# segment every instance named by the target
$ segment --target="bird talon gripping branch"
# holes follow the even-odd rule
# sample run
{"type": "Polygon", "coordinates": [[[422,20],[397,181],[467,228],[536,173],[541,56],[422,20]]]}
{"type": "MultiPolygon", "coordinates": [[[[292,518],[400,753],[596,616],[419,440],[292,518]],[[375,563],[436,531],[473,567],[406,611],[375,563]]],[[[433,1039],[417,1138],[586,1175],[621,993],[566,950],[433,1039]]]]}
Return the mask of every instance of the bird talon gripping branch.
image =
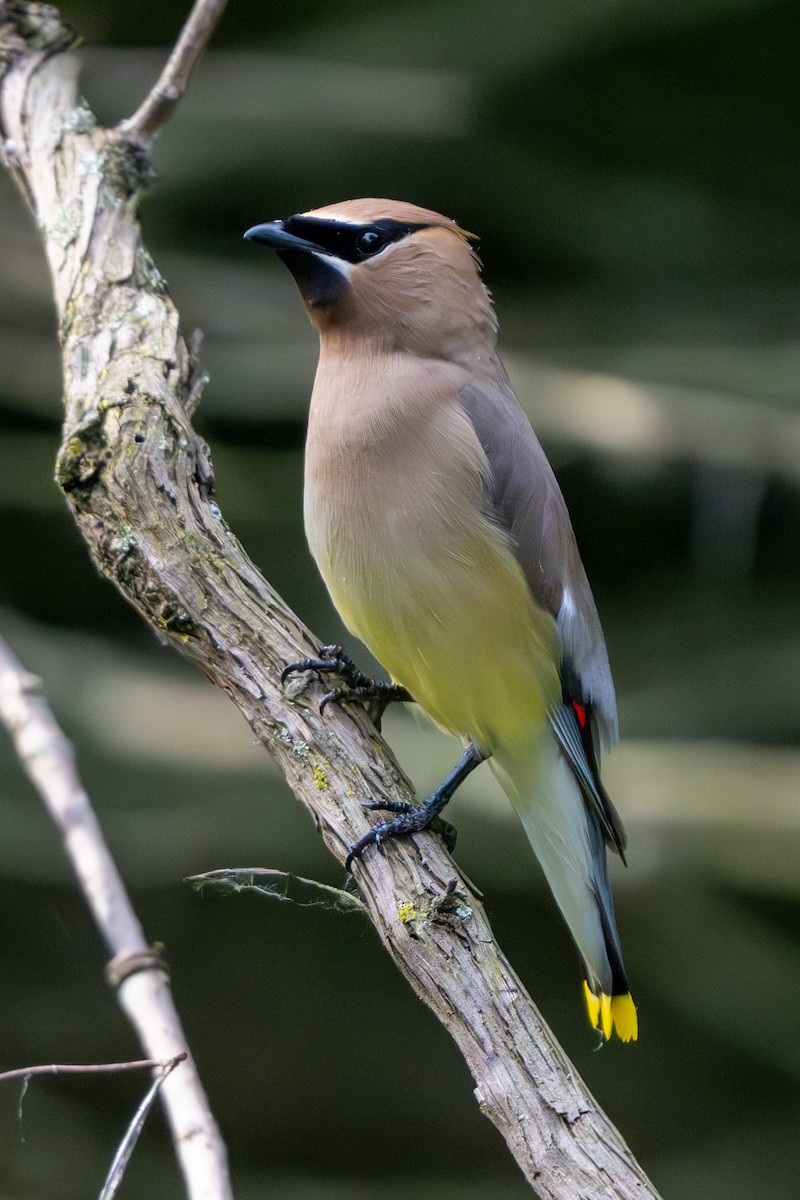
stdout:
{"type": "Polygon", "coordinates": [[[361,804],[362,809],[366,811],[386,811],[396,813],[406,813],[410,811],[412,807],[409,803],[398,801],[388,801],[384,802],[378,801],[368,801],[361,804]]]}
{"type": "Polygon", "coordinates": [[[294,276],[320,340],[320,356],[310,407],[305,463],[305,521],[309,543],[335,605],[347,626],[390,672],[391,685],[367,679],[335,645],[285,671],[309,669],[338,675],[345,685],[326,694],[322,705],[357,698],[378,721],[388,701],[415,699],[436,722],[469,744],[462,762],[428,800],[370,829],[349,851],[348,866],[369,846],[422,827],[441,810],[466,774],[486,757],[512,800],[572,935],[584,967],[586,1007],[591,1024],[606,1038],[634,1039],[639,1025],[625,974],[607,871],[606,849],[624,853],[625,831],[598,775],[599,748],[617,741],[616,701],[602,630],[561,492],[546,457],[511,388],[496,349],[497,321],[468,233],[439,213],[395,201],[366,198],[337,204],[248,229],[245,237],[273,248],[294,276]]]}
{"type": "Polygon", "coordinates": [[[297,674],[313,670],[319,672],[329,669],[328,665],[325,661],[320,659],[307,658],[289,663],[282,671],[280,678],[281,683],[285,684],[290,675],[297,674]]]}
{"type": "Polygon", "coordinates": [[[340,686],[329,691],[323,695],[319,703],[319,713],[323,714],[328,704],[333,703],[338,705],[350,698],[351,694],[348,689],[340,686]]]}
{"type": "Polygon", "coordinates": [[[405,806],[405,810],[393,809],[388,805],[384,806],[388,811],[399,811],[399,815],[390,821],[382,822],[374,826],[351,847],[345,862],[345,870],[351,870],[353,861],[361,856],[366,848],[373,844],[379,850],[385,841],[398,836],[421,831],[430,823],[435,814],[427,815],[424,804],[405,806]]]}
{"type": "Polygon", "coordinates": [[[390,702],[409,702],[412,698],[404,687],[385,681],[375,679],[363,673],[338,645],[321,646],[318,658],[307,658],[288,664],[281,673],[282,685],[291,674],[314,671],[322,677],[329,674],[338,676],[345,680],[345,685],[333,688],[322,696],[319,705],[321,715],[330,703],[338,705],[355,702],[361,703],[379,730],[382,715],[390,702]]]}

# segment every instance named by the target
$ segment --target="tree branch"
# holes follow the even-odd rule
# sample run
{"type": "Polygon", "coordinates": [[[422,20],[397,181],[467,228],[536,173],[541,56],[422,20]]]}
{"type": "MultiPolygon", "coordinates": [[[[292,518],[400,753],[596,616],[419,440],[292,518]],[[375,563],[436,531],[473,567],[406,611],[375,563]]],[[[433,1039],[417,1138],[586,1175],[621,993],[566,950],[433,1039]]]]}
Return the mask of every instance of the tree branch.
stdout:
{"type": "MultiPolygon", "coordinates": [[[[113,957],[106,972],[115,986],[119,1003],[133,1025],[146,1052],[160,1064],[181,1061],[182,1066],[163,1080],[163,1097],[176,1152],[191,1200],[229,1200],[231,1194],[225,1149],[207,1100],[172,1000],[166,968],[147,943],[105,842],[90,802],[78,776],[72,749],[39,691],[39,680],[27,673],[2,639],[0,639],[0,720],[9,729],[20,760],[64,838],[64,845],[94,918],[113,957]]],[[[75,1071],[74,1067],[25,1068],[23,1075],[75,1071]]],[[[92,1069],[124,1069],[117,1063],[112,1067],[92,1069]]]]}
{"type": "Polygon", "coordinates": [[[104,1185],[99,1196],[99,1200],[114,1200],[118,1192],[147,1117],[157,1096],[176,1067],[186,1056],[181,1054],[161,1066],[130,1122],[109,1169],[104,1185]]]}
{"type": "Polygon", "coordinates": [[[169,1061],[160,1061],[152,1058],[115,1063],[87,1064],[51,1064],[35,1065],[11,1070],[0,1073],[0,1083],[21,1079],[25,1080],[42,1075],[72,1074],[77,1075],[114,1073],[145,1069],[163,1069],[170,1063],[184,1060],[186,1056],[185,1052],[169,1061]]]}
{"type": "MultiPolygon", "coordinates": [[[[189,409],[197,395],[198,369],[178,332],[178,317],[162,279],[143,247],[133,211],[144,168],[124,129],[102,130],[77,100],[69,53],[42,60],[31,71],[28,53],[14,53],[0,89],[0,123],[15,146],[37,212],[52,272],[63,351],[66,417],[57,475],[96,562],[152,627],[226,691],[277,761],[338,861],[367,826],[360,799],[410,800],[409,786],[366,717],[334,711],[319,717],[317,688],[284,694],[278,682],[282,665],[317,651],[319,645],[251,563],[211,499],[213,478],[208,449],[189,426],[189,409]]],[[[523,1171],[544,1200],[655,1200],[656,1192],[563,1053],[493,938],[482,906],[434,835],[426,831],[356,864],[358,882],[375,929],[401,971],[455,1039],[474,1077],[479,1105],[499,1129],[523,1171]]]]}
{"type": "Polygon", "coordinates": [[[228,0],[197,0],[158,81],[135,114],[119,126],[124,134],[137,137],[144,146],[151,145],[163,125],[177,106],[186,91],[192,71],[214,31],[228,0]]]}

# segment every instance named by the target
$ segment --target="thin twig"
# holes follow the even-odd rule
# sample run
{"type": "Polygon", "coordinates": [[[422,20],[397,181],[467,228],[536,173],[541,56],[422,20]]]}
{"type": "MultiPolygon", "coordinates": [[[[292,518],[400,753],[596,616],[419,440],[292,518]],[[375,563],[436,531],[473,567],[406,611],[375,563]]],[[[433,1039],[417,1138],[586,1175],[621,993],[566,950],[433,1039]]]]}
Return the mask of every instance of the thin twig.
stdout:
{"type": "Polygon", "coordinates": [[[136,112],[117,127],[123,135],[134,136],[145,145],[151,144],[180,101],[186,90],[193,70],[212,34],[227,4],[227,0],[197,0],[157,82],[136,112]]]}
{"type": "MultiPolygon", "coordinates": [[[[87,902],[110,952],[119,1003],[136,1029],[143,1048],[158,1062],[175,1060],[185,1053],[186,1043],[162,962],[149,946],[104,839],[90,801],[78,775],[73,750],[40,692],[40,680],[27,672],[5,642],[0,637],[0,719],[10,732],[20,760],[58,828],[87,902]]],[[[188,1057],[183,1069],[170,1077],[163,1094],[174,1142],[191,1200],[228,1200],[231,1194],[225,1149],[192,1059],[188,1057]]]]}
{"type": "Polygon", "coordinates": [[[98,1200],[112,1200],[116,1196],[147,1116],[164,1082],[174,1069],[187,1056],[179,1055],[163,1065],[137,1109],[117,1150],[100,1194],[98,1200]]]}
{"type": "Polygon", "coordinates": [[[253,868],[223,868],[187,877],[186,882],[191,883],[199,893],[207,888],[220,892],[237,892],[252,891],[258,894],[283,901],[289,901],[304,907],[324,907],[343,913],[358,913],[368,916],[368,910],[360,897],[343,889],[277,869],[257,867],[253,868]]]}
{"type": "Polygon", "coordinates": [[[78,1075],[112,1073],[145,1069],[165,1068],[167,1064],[186,1058],[185,1053],[169,1060],[146,1059],[115,1063],[95,1064],[49,1064],[24,1067],[0,1073],[0,1083],[42,1075],[73,1074],[78,1075]]]}

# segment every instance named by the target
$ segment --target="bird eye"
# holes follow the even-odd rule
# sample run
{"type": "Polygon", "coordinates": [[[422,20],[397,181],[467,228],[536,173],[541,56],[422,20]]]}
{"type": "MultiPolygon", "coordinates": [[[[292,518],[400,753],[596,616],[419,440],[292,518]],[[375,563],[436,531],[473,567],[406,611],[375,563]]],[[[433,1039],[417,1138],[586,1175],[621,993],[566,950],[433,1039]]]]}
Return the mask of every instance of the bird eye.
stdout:
{"type": "Polygon", "coordinates": [[[379,252],[386,244],[387,240],[385,236],[377,231],[368,229],[361,232],[357,236],[355,244],[358,255],[363,258],[371,256],[379,252]]]}

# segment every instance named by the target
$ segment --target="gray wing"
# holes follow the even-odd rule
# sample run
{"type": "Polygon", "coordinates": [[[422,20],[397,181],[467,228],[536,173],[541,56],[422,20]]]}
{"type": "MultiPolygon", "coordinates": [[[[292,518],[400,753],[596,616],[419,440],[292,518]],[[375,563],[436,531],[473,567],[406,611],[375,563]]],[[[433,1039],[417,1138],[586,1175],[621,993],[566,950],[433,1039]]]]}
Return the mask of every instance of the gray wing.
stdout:
{"type": "Polygon", "coordinates": [[[618,740],[617,712],[614,688],[601,624],[577,546],[565,501],[543,450],[506,377],[499,359],[497,381],[470,383],[459,394],[459,402],[468,415],[487,456],[492,475],[487,484],[487,499],[496,518],[510,533],[518,559],[537,603],[556,618],[563,656],[562,675],[569,698],[591,704],[603,745],[610,746],[618,740]]]}

